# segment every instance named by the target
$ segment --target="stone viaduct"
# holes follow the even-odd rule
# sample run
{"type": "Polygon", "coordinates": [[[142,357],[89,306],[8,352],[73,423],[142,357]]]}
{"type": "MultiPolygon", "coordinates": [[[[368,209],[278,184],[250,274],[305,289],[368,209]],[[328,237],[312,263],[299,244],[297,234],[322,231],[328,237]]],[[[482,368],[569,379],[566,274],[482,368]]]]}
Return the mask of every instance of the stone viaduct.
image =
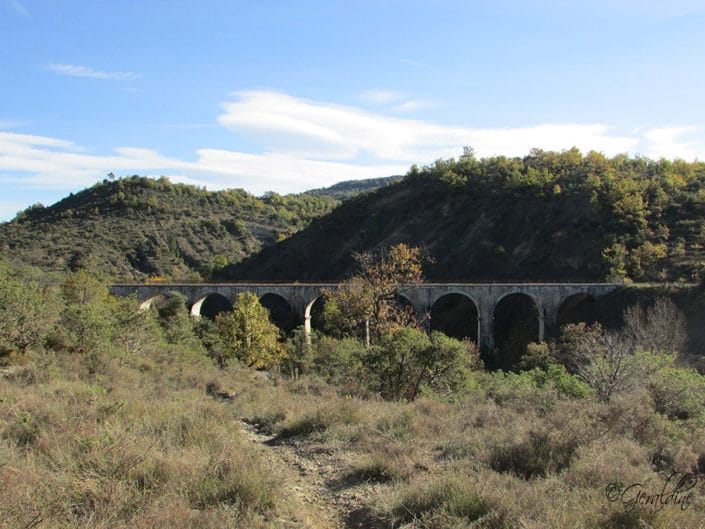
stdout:
{"type": "MultiPolygon", "coordinates": [[[[423,283],[402,289],[398,294],[401,299],[410,302],[422,322],[433,316],[434,307],[438,301],[450,295],[463,296],[474,305],[476,312],[477,336],[479,345],[492,350],[495,341],[494,330],[495,311],[501,301],[510,296],[518,295],[528,297],[534,305],[538,323],[538,337],[541,341],[557,322],[560,310],[569,300],[584,299],[596,299],[620,288],[620,284],[594,283],[423,283]]],[[[311,310],[315,302],[320,299],[325,289],[335,291],[337,284],[317,283],[238,283],[216,284],[203,283],[185,284],[160,284],[127,284],[113,285],[110,290],[112,294],[120,296],[135,296],[145,308],[157,297],[177,291],[187,297],[187,304],[192,315],[199,317],[204,304],[214,297],[227,300],[228,304],[233,304],[239,293],[252,292],[261,299],[265,296],[278,296],[286,301],[298,324],[303,323],[306,335],[311,333],[311,310]]]]}

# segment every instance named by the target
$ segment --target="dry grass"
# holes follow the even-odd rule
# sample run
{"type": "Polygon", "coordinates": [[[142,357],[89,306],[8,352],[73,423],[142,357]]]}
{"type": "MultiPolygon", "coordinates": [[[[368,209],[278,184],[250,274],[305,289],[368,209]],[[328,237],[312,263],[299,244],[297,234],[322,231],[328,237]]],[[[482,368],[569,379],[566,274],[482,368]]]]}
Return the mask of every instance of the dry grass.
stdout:
{"type": "MultiPolygon", "coordinates": [[[[234,524],[261,525],[265,515],[276,509],[280,499],[276,486],[276,476],[261,473],[259,456],[240,435],[238,411],[206,397],[201,379],[208,365],[177,369],[166,377],[162,371],[156,379],[138,370],[116,365],[105,366],[100,376],[92,380],[77,380],[69,375],[53,379],[46,384],[26,385],[6,380],[0,382],[0,435],[4,447],[0,475],[4,484],[0,497],[3,513],[0,526],[9,528],[39,526],[64,527],[220,527],[234,524]]],[[[209,373],[223,378],[225,373],[209,373]]]]}
{"type": "Polygon", "coordinates": [[[648,399],[623,397],[605,405],[590,398],[579,400],[560,399],[533,409],[495,381],[455,404],[423,398],[408,404],[342,396],[318,380],[286,381],[235,368],[222,372],[207,362],[181,361],[163,357],[107,361],[91,376],[74,357],[56,358],[46,369],[47,376],[26,376],[38,367],[25,365],[21,376],[0,377],[0,528],[58,527],[111,528],[332,527],[319,519],[305,496],[291,496],[291,486],[312,477],[293,468],[282,468],[268,453],[276,448],[254,443],[243,431],[244,420],[321,471],[327,491],[315,500],[349,498],[333,509],[349,509],[340,515],[340,527],[412,528],[471,527],[524,529],[651,527],[656,529],[704,527],[705,523],[705,491],[698,489],[692,505],[686,511],[669,505],[659,511],[641,506],[632,511],[606,498],[605,489],[611,483],[644,483],[653,488],[663,483],[666,470],[699,470],[705,449],[702,427],[698,422],[673,421],[657,413],[648,399]],[[214,384],[234,398],[222,401],[206,394],[207,384],[214,384]]]}

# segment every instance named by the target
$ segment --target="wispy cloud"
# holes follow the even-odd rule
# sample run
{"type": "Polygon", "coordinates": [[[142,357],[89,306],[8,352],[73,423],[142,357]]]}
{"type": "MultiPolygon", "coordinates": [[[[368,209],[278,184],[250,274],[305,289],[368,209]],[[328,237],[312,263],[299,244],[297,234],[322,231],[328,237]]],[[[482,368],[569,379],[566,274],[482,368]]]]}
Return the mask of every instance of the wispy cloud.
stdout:
{"type": "Polygon", "coordinates": [[[377,105],[383,105],[398,102],[406,97],[400,92],[393,90],[370,89],[364,91],[359,94],[360,99],[365,102],[377,105]]]}
{"type": "Polygon", "coordinates": [[[407,95],[401,92],[393,90],[369,89],[358,94],[358,98],[363,102],[380,107],[384,107],[388,110],[395,113],[405,113],[433,106],[433,103],[427,101],[410,99],[407,95]]]}
{"type": "Polygon", "coordinates": [[[668,2],[661,0],[601,0],[592,4],[594,7],[612,11],[621,11],[628,14],[641,14],[665,18],[705,13],[705,1],[701,0],[675,0],[668,2]]]}
{"type": "Polygon", "coordinates": [[[76,189],[90,185],[110,172],[118,174],[141,174],[147,176],[174,175],[177,180],[207,186],[212,189],[242,187],[256,194],[269,190],[284,192],[294,192],[330,184],[340,180],[366,178],[404,173],[409,166],[390,164],[363,165],[302,159],[283,153],[246,153],[212,149],[198,149],[194,161],[166,157],[156,151],[135,147],[117,147],[113,154],[105,155],[86,154],[83,149],[69,141],[48,137],[0,132],[0,182],[9,185],[50,189],[76,189]]]}
{"type": "Polygon", "coordinates": [[[390,111],[397,113],[405,113],[414,111],[435,106],[435,103],[429,101],[421,100],[407,100],[409,101],[404,101],[390,107],[390,111]]]}
{"type": "Polygon", "coordinates": [[[358,158],[373,159],[412,163],[426,163],[441,157],[456,155],[464,145],[471,145],[480,156],[503,154],[512,156],[525,154],[533,147],[556,150],[567,149],[576,146],[585,150],[597,150],[612,154],[634,150],[639,142],[638,138],[610,133],[610,127],[602,124],[546,124],[517,128],[489,129],[448,126],[365,111],[357,108],[301,99],[275,92],[256,91],[236,93],[238,100],[224,104],[224,113],[218,118],[221,124],[236,133],[260,144],[264,151],[281,152],[300,157],[327,160],[354,160],[358,158]]]}
{"type": "Polygon", "coordinates": [[[25,124],[25,122],[19,120],[5,119],[0,119],[0,129],[8,129],[15,128],[21,126],[25,124]]]}
{"type": "Polygon", "coordinates": [[[435,68],[431,65],[420,61],[408,59],[400,59],[399,62],[408,66],[416,68],[431,70],[435,68]]]}
{"type": "Polygon", "coordinates": [[[696,158],[705,159],[705,153],[702,148],[702,128],[696,127],[660,127],[646,130],[643,134],[646,145],[645,154],[655,157],[664,156],[662,153],[669,153],[668,158],[680,158],[686,160],[692,160],[696,158]],[[700,138],[697,137],[700,132],[700,138]]]}
{"type": "Polygon", "coordinates": [[[104,80],[125,81],[133,80],[139,78],[138,74],[131,72],[107,71],[96,70],[92,68],[83,66],[68,64],[49,64],[45,66],[47,70],[60,75],[104,80]]]}
{"type": "Polygon", "coordinates": [[[13,218],[18,212],[28,207],[30,204],[13,201],[0,200],[0,222],[6,219],[8,220],[13,218]]]}
{"type": "Polygon", "coordinates": [[[7,0],[7,4],[14,13],[22,17],[28,19],[33,17],[30,12],[23,3],[18,0],[7,0]]]}

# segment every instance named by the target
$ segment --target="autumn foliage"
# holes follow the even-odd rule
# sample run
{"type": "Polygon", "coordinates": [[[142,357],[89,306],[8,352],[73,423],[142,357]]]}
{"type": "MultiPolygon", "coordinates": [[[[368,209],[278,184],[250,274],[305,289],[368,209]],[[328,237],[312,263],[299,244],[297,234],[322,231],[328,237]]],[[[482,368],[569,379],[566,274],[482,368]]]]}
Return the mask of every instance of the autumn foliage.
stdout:
{"type": "Polygon", "coordinates": [[[411,306],[403,302],[403,294],[408,288],[421,282],[423,275],[422,265],[424,260],[420,249],[411,247],[402,242],[376,254],[364,253],[355,255],[359,270],[356,274],[341,283],[336,291],[325,291],[327,300],[325,312],[330,326],[343,333],[353,333],[364,325],[366,343],[377,340],[385,334],[397,331],[406,326],[418,326],[419,322],[411,306]]]}

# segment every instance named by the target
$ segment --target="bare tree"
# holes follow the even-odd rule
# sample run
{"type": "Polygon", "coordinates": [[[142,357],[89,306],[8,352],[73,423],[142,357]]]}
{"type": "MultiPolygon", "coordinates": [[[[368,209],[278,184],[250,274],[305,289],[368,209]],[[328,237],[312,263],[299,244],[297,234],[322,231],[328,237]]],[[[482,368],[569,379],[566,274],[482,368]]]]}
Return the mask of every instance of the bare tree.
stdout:
{"type": "Polygon", "coordinates": [[[641,350],[653,353],[683,353],[687,336],[686,331],[685,318],[672,301],[668,298],[660,297],[649,307],[645,309],[639,304],[627,308],[624,313],[624,332],[635,344],[641,350]]]}
{"type": "Polygon", "coordinates": [[[634,343],[623,334],[604,330],[596,323],[590,332],[586,332],[578,343],[578,354],[579,360],[576,364],[576,374],[595,390],[597,397],[602,400],[609,400],[612,395],[625,389],[630,385],[638,368],[635,361],[635,350],[634,343]]]}
{"type": "Polygon", "coordinates": [[[682,351],[686,337],[684,317],[671,301],[665,298],[660,298],[646,310],[639,305],[629,307],[624,314],[624,327],[620,332],[604,330],[599,323],[588,325],[584,323],[568,325],[562,328],[561,337],[551,345],[551,356],[583,380],[595,390],[597,397],[603,400],[609,400],[612,395],[626,389],[651,375],[651,370],[658,368],[660,362],[643,362],[643,355],[639,356],[636,352],[652,354],[658,357],[682,351]]]}

